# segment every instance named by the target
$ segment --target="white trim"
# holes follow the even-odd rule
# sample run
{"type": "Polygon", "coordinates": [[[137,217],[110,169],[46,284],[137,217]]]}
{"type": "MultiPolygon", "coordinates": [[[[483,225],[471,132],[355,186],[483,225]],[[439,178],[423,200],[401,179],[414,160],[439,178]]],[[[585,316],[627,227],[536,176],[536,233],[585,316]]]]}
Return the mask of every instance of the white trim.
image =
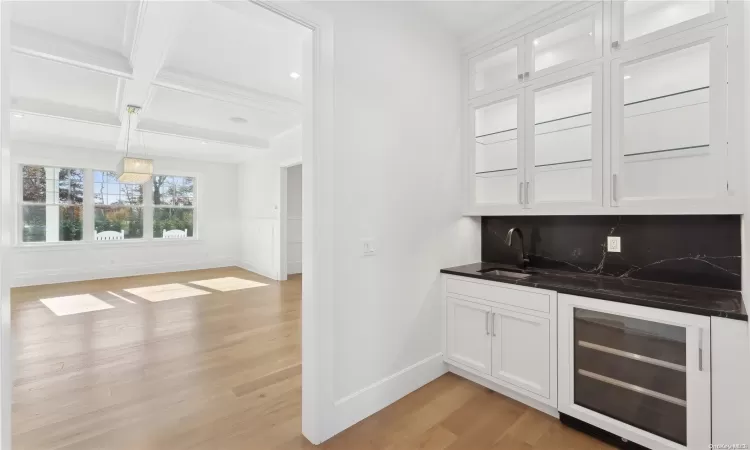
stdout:
{"type": "Polygon", "coordinates": [[[371,384],[366,387],[334,401],[334,405],[336,410],[337,428],[343,430],[382,409],[428,383],[443,375],[447,372],[447,367],[443,360],[443,353],[439,352],[371,384]]]}
{"type": "Polygon", "coordinates": [[[264,270],[259,269],[246,261],[242,260],[236,265],[239,267],[246,270],[260,275],[273,280],[279,281],[276,276],[264,270]]]}
{"type": "Polygon", "coordinates": [[[119,265],[113,268],[107,268],[90,270],[68,269],[34,271],[14,273],[12,279],[12,287],[32,286],[50,284],[126,277],[131,276],[178,272],[234,266],[238,266],[236,258],[224,258],[215,260],[187,263],[177,263],[173,261],[168,261],[145,264],[137,264],[119,265]]]}

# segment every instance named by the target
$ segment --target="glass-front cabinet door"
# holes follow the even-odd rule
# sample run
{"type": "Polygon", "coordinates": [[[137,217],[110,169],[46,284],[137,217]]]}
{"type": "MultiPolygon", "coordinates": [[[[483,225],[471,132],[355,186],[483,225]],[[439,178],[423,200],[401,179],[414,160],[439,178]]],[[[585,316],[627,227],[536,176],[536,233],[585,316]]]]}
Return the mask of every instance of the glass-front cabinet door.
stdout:
{"type": "Polygon", "coordinates": [[[722,28],[701,33],[691,33],[689,42],[684,36],[678,35],[648,46],[623,52],[623,57],[612,62],[612,131],[611,153],[612,163],[612,206],[618,206],[660,202],[665,205],[695,205],[702,199],[713,202],[719,197],[727,197],[728,182],[726,164],[727,140],[726,129],[727,85],[726,62],[726,28],[722,28]]]}
{"type": "Polygon", "coordinates": [[[658,1],[650,0],[615,0],[612,5],[612,47],[615,52],[621,49],[626,49],[716,20],[726,15],[727,1],[699,0],[662,0],[658,1]]]}
{"type": "Polygon", "coordinates": [[[535,208],[550,208],[577,205],[601,205],[602,131],[602,76],[601,65],[597,64],[574,68],[542,79],[534,83],[526,91],[526,177],[528,184],[528,204],[535,208]]]}
{"type": "Polygon", "coordinates": [[[472,133],[470,144],[475,149],[470,165],[474,170],[473,183],[471,183],[473,203],[477,206],[502,206],[512,209],[523,209],[524,201],[522,186],[524,178],[524,168],[522,163],[523,145],[523,133],[518,133],[523,103],[523,90],[499,92],[486,96],[470,105],[470,116],[472,133]]]}
{"type": "Polygon", "coordinates": [[[523,39],[521,38],[484,52],[474,57],[469,60],[469,97],[475,97],[502,89],[506,89],[519,84],[523,81],[522,69],[523,63],[523,39]]]}
{"type": "Polygon", "coordinates": [[[602,55],[602,7],[599,3],[546,26],[527,35],[525,39],[526,59],[526,69],[523,76],[527,79],[532,79],[556,71],[598,58],[602,55]]]}
{"type": "Polygon", "coordinates": [[[645,314],[630,305],[613,304],[615,308],[610,308],[611,302],[568,296],[562,299],[565,306],[561,316],[566,329],[564,359],[566,373],[561,395],[564,400],[562,412],[573,410],[577,414],[587,414],[609,424],[608,431],[651,448],[707,448],[710,440],[710,318],[643,308],[647,310],[645,314]],[[632,438],[630,432],[641,435],[642,442],[632,438]]]}

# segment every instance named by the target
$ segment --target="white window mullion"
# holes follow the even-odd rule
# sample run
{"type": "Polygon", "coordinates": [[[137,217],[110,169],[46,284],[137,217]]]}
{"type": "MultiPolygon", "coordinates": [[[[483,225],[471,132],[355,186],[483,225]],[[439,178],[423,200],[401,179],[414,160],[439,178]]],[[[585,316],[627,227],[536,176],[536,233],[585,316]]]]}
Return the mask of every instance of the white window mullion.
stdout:
{"type": "Polygon", "coordinates": [[[153,179],[152,179],[143,184],[143,213],[144,239],[149,240],[153,239],[153,221],[154,217],[153,196],[153,179]]]}
{"type": "Polygon", "coordinates": [[[93,171],[90,169],[84,169],[84,186],[83,209],[83,234],[82,239],[86,242],[90,242],[94,240],[94,226],[95,222],[94,207],[94,190],[93,171]]]}

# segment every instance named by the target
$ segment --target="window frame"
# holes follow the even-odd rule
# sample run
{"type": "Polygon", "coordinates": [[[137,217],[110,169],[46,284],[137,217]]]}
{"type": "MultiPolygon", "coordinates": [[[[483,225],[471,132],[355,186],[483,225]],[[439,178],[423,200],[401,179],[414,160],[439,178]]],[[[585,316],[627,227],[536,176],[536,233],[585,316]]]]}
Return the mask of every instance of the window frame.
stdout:
{"type": "Polygon", "coordinates": [[[169,174],[154,173],[152,177],[144,186],[148,185],[149,191],[148,200],[144,199],[144,203],[148,203],[150,210],[148,215],[149,219],[149,231],[151,240],[160,242],[165,241],[175,241],[198,240],[198,205],[201,203],[199,197],[199,177],[195,174],[177,173],[173,172],[169,174]],[[178,239],[166,239],[162,237],[153,237],[153,227],[154,215],[156,208],[185,209],[190,209],[193,213],[193,235],[178,239]],[[153,202],[153,177],[160,176],[187,178],[193,178],[193,187],[192,206],[176,205],[155,205],[153,202]]]}
{"type": "MultiPolygon", "coordinates": [[[[92,168],[88,169],[91,173],[90,191],[89,200],[91,213],[85,219],[90,219],[91,223],[89,235],[89,241],[94,243],[95,245],[143,241],[147,238],[146,231],[146,225],[147,221],[146,216],[147,212],[146,205],[146,186],[150,181],[141,185],[143,200],[139,206],[127,205],[121,206],[133,209],[140,208],[142,216],[142,224],[143,232],[141,237],[118,240],[105,240],[99,241],[95,240],[96,226],[96,212],[97,206],[109,207],[111,205],[97,205],[95,202],[95,183],[94,172],[102,172],[115,173],[114,170],[92,168]]],[[[121,183],[117,182],[121,184],[137,184],[135,183],[121,183]]],[[[88,196],[84,192],[84,199],[88,196]]]]}
{"type": "Polygon", "coordinates": [[[202,181],[202,174],[192,172],[176,170],[167,170],[155,175],[185,177],[193,178],[193,236],[179,239],[172,239],[154,238],[153,231],[154,208],[153,201],[153,184],[152,179],[143,184],[144,198],[142,206],[143,212],[143,237],[119,240],[94,241],[95,212],[93,171],[113,172],[112,167],[103,168],[98,164],[93,166],[67,167],[66,165],[53,162],[45,158],[24,158],[13,162],[12,177],[17,178],[11,182],[15,188],[13,195],[15,221],[15,226],[12,235],[13,247],[31,251],[57,248],[61,250],[69,247],[116,246],[175,245],[175,243],[195,243],[200,241],[200,224],[199,220],[202,202],[201,197],[202,192],[199,186],[202,181]],[[22,208],[24,204],[23,199],[23,166],[36,166],[60,168],[76,168],[84,171],[84,195],[82,207],[83,225],[83,235],[81,240],[73,241],[43,242],[23,242],[23,219],[22,208]]]}
{"type": "MultiPolygon", "coordinates": [[[[16,226],[14,232],[15,242],[20,246],[36,247],[40,246],[59,245],[77,245],[85,241],[87,232],[86,217],[86,186],[89,177],[86,168],[67,166],[59,164],[51,164],[41,161],[19,163],[15,174],[17,178],[15,181],[16,191],[16,201],[14,210],[16,226]],[[37,167],[59,169],[81,170],[83,173],[83,200],[80,204],[66,203],[56,203],[52,204],[47,202],[41,203],[26,202],[23,198],[23,186],[24,182],[23,167],[37,167]],[[41,206],[46,208],[48,206],[69,206],[81,208],[82,232],[81,239],[77,240],[60,240],[50,242],[46,241],[29,241],[27,242],[23,240],[23,210],[25,206],[41,206]]],[[[59,196],[59,186],[57,186],[57,191],[59,196]]]]}

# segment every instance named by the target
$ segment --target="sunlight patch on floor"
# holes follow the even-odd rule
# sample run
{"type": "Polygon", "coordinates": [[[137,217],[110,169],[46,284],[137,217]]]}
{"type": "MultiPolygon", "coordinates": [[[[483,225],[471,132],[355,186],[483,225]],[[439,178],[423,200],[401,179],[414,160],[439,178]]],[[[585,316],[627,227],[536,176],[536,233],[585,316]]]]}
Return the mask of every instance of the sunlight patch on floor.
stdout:
{"type": "Polygon", "coordinates": [[[159,285],[127,289],[123,290],[151,302],[156,302],[212,294],[209,292],[181,284],[175,283],[169,284],[159,285]]]}
{"type": "Polygon", "coordinates": [[[81,294],[79,295],[65,296],[41,299],[39,300],[57,316],[64,316],[114,308],[115,307],[90,294],[81,294]]]}
{"type": "Polygon", "coordinates": [[[222,278],[218,278],[191,282],[189,283],[224,292],[258,287],[268,286],[268,284],[234,277],[226,277],[222,278]]]}

